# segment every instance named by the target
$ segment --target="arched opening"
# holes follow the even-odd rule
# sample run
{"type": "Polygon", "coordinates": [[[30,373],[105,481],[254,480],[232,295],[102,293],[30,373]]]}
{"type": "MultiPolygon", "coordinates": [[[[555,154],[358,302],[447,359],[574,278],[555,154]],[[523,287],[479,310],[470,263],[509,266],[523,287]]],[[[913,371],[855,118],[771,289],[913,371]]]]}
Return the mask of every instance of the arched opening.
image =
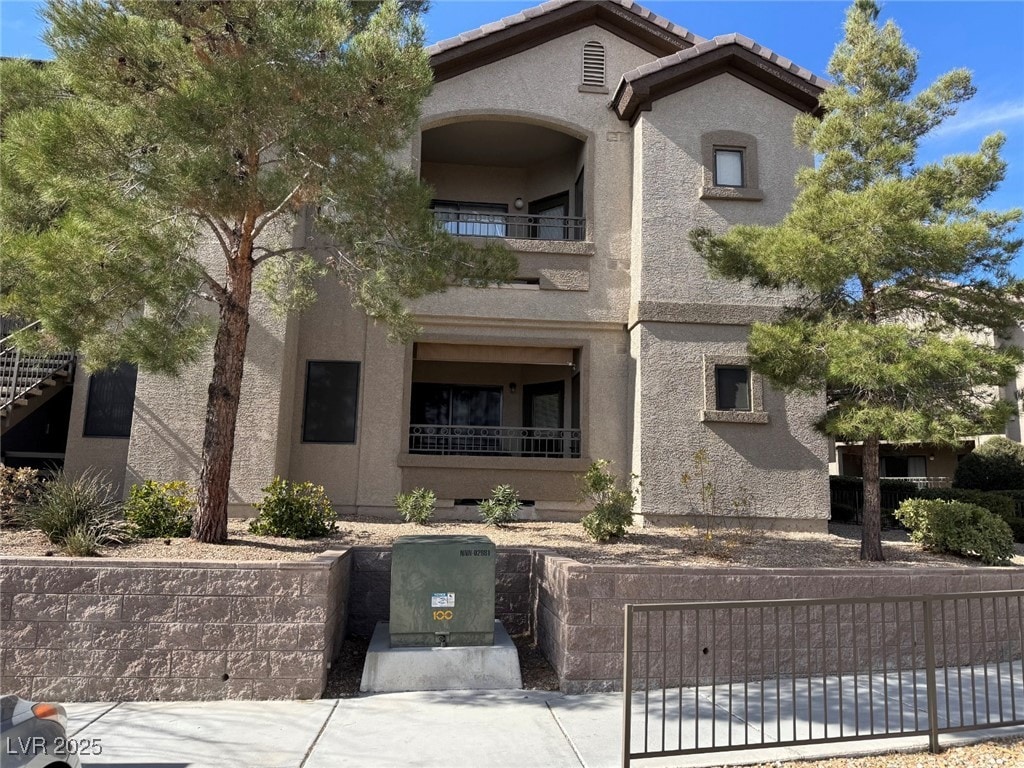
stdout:
{"type": "Polygon", "coordinates": [[[421,178],[434,189],[433,209],[440,225],[453,234],[463,236],[550,240],[582,240],[586,238],[584,186],[585,142],[564,132],[529,123],[480,118],[443,125],[423,131],[421,146],[421,178]]]}

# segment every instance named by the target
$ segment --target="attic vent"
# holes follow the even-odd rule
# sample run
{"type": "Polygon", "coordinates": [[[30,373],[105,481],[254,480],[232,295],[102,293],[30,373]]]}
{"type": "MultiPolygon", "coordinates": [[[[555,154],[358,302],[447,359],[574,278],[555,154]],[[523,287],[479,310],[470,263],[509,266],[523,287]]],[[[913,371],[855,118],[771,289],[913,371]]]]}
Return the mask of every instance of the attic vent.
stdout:
{"type": "Polygon", "coordinates": [[[583,46],[583,85],[598,86],[605,86],[605,72],[606,66],[604,46],[600,42],[590,41],[583,46]]]}

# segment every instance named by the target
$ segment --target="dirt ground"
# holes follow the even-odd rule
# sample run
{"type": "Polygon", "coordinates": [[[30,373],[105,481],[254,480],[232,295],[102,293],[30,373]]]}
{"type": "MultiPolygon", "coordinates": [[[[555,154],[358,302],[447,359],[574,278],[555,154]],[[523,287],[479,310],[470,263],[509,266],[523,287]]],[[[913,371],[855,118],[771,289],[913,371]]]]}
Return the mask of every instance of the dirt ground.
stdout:
{"type": "MultiPolygon", "coordinates": [[[[219,545],[201,544],[188,539],[145,539],[102,550],[103,557],[137,559],[198,560],[303,560],[325,550],[355,547],[389,546],[397,536],[413,534],[467,534],[488,536],[498,547],[534,547],[552,550],[584,563],[716,567],[840,567],[859,568],[934,565],[968,568],[978,566],[978,561],[927,552],[907,538],[905,531],[883,531],[885,563],[862,563],[859,559],[859,526],[831,525],[828,533],[794,533],[725,529],[713,530],[710,541],[694,527],[634,528],[621,540],[600,544],[591,541],[578,523],[526,521],[499,528],[474,522],[441,522],[423,526],[367,517],[342,517],[334,534],[321,539],[297,540],[251,535],[244,519],[229,520],[229,542],[219,545]]],[[[0,554],[11,556],[60,556],[60,550],[37,531],[7,529],[0,531],[0,554]]],[[[1024,546],[1019,545],[1013,565],[1024,565],[1024,546]]]]}

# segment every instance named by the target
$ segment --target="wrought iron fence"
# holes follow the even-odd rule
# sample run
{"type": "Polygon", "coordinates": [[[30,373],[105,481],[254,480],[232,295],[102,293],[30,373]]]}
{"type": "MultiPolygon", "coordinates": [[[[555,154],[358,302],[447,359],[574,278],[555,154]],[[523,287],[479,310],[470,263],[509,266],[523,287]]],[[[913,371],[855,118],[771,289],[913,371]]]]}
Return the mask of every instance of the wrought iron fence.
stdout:
{"type": "Polygon", "coordinates": [[[1024,590],[924,596],[626,605],[625,612],[624,703],[622,764],[627,767],[632,759],[892,737],[928,736],[932,751],[938,751],[938,734],[1024,724],[1024,605],[1024,590]]]}
{"type": "Polygon", "coordinates": [[[584,240],[586,233],[586,221],[584,217],[496,213],[434,209],[435,220],[444,229],[454,235],[483,237],[563,241],[584,240]]]}
{"type": "Polygon", "coordinates": [[[448,426],[414,424],[409,426],[409,453],[449,455],[475,455],[562,458],[578,458],[580,454],[580,429],[570,429],[507,427],[448,426]]]}

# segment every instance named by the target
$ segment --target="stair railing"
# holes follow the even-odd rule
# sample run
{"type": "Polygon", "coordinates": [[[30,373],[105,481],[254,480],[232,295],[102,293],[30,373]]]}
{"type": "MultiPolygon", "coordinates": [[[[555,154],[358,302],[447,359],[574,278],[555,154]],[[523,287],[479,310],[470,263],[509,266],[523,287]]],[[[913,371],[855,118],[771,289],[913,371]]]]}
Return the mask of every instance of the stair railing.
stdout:
{"type": "MultiPolygon", "coordinates": [[[[13,343],[14,333],[0,339],[0,409],[6,410],[42,382],[59,372],[69,368],[74,358],[73,351],[65,351],[50,355],[41,355],[26,353],[13,343]]],[[[32,329],[41,325],[41,321],[36,321],[21,328],[19,332],[32,329]]]]}

